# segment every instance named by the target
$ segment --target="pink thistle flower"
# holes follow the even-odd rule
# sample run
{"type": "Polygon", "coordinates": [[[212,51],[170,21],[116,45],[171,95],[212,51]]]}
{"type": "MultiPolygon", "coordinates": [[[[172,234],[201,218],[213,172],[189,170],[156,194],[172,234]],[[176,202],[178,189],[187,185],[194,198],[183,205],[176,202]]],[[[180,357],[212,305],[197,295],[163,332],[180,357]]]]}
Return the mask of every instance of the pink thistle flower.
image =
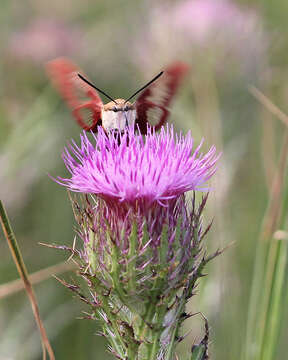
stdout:
{"type": "Polygon", "coordinates": [[[81,134],[81,144],[79,148],[74,142],[64,150],[63,157],[66,166],[71,174],[71,178],[57,178],[57,182],[76,192],[96,194],[109,201],[147,207],[151,207],[154,202],[165,206],[169,200],[177,198],[187,191],[192,190],[204,191],[209,190],[205,184],[216,171],[216,163],[219,157],[214,146],[205,154],[200,152],[203,140],[193,152],[194,143],[190,133],[185,136],[181,134],[175,136],[173,128],[168,126],[157,133],[148,128],[148,133],[144,138],[140,135],[135,134],[133,129],[129,128],[120,137],[106,134],[103,129],[99,129],[98,135],[93,134],[94,146],[85,133],[81,134]]]}
{"type": "MultiPolygon", "coordinates": [[[[191,190],[208,190],[206,183],[216,171],[216,164],[219,157],[214,146],[206,153],[200,152],[203,140],[193,151],[194,144],[191,133],[176,135],[172,127],[166,126],[158,134],[149,127],[146,136],[135,134],[134,128],[126,128],[123,133],[114,132],[106,133],[102,128],[89,139],[86,133],[81,134],[81,143],[79,147],[73,140],[64,151],[63,158],[66,166],[71,174],[70,178],[57,177],[56,181],[74,192],[79,192],[83,195],[71,197],[75,218],[78,224],[77,233],[82,240],[82,245],[76,249],[63,246],[54,246],[70,252],[78,264],[81,276],[88,282],[84,293],[79,285],[62,282],[92,308],[91,319],[97,319],[103,326],[103,334],[109,340],[111,352],[119,359],[141,358],[144,353],[154,354],[153,359],[160,359],[171,347],[174,355],[176,345],[179,340],[179,329],[187,317],[185,305],[193,295],[199,279],[203,276],[203,271],[207,263],[222,252],[218,251],[207,256],[203,246],[203,240],[210,228],[211,224],[203,228],[202,215],[208,196],[204,196],[197,206],[195,193],[187,203],[185,192],[191,190]]],[[[208,344],[208,334],[202,344],[208,344]]]]}

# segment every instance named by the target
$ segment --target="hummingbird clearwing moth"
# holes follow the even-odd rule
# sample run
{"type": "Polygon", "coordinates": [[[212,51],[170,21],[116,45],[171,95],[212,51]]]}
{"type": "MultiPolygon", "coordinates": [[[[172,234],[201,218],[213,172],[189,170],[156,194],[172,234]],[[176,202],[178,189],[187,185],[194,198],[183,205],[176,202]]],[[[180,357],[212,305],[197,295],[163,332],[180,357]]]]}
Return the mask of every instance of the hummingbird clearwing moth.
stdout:
{"type": "Polygon", "coordinates": [[[127,126],[135,125],[143,135],[147,132],[147,123],[157,131],[166,122],[169,115],[169,106],[182,80],[188,71],[188,67],[185,63],[177,62],[173,63],[162,71],[145,85],[130,96],[127,100],[121,98],[114,99],[103,91],[90,82],[79,68],[69,60],[65,58],[58,58],[47,63],[47,72],[53,84],[71,109],[73,115],[78,123],[84,130],[89,131],[97,132],[98,126],[102,126],[106,132],[117,129],[121,131],[127,126]],[[98,93],[102,94],[112,100],[104,105],[98,93]],[[134,103],[129,101],[140,93],[134,103]]]}

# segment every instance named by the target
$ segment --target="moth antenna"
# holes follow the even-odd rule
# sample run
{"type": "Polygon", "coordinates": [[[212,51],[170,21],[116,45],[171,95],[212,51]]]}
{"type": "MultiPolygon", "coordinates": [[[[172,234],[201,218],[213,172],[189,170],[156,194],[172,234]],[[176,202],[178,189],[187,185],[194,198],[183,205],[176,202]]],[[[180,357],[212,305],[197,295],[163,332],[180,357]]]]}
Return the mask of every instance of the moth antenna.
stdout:
{"type": "Polygon", "coordinates": [[[117,105],[117,102],[111,97],[103,91],[102,90],[98,88],[88,80],[82,76],[82,75],[78,73],[79,78],[95,89],[108,98],[112,101],[117,105]]]}
{"type": "Polygon", "coordinates": [[[125,103],[127,102],[135,96],[140,92],[150,85],[151,84],[161,76],[164,72],[165,71],[162,71],[151,80],[146,84],[138,90],[126,100],[125,99],[125,103]]]}

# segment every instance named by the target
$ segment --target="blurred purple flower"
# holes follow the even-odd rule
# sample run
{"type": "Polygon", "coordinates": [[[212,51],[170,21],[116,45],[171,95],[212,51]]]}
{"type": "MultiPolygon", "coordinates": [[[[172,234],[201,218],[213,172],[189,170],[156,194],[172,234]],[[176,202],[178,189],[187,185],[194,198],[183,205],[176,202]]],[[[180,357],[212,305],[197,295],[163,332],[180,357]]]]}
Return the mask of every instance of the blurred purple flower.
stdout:
{"type": "MultiPolygon", "coordinates": [[[[267,45],[267,37],[264,33],[260,15],[252,9],[241,7],[228,0],[185,0],[174,3],[151,7],[149,17],[148,27],[145,31],[141,40],[136,43],[137,60],[149,68],[153,64],[163,63],[163,57],[168,62],[180,57],[194,60],[199,56],[201,61],[216,61],[218,67],[225,62],[229,55],[229,64],[234,61],[239,66],[245,63],[251,71],[257,61],[257,67],[263,60],[267,45]]],[[[224,63],[223,70],[228,71],[224,63]]]]}
{"type": "Polygon", "coordinates": [[[233,35],[233,32],[239,32],[238,35],[245,35],[245,33],[250,32],[257,23],[258,19],[256,13],[249,11],[244,11],[232,2],[227,0],[187,0],[177,4],[173,10],[173,20],[175,28],[186,32],[186,35],[197,41],[207,41],[209,37],[213,39],[218,32],[223,32],[223,36],[229,36],[233,35]]]}
{"type": "Polygon", "coordinates": [[[10,51],[16,58],[26,60],[37,62],[44,62],[56,57],[65,55],[68,56],[79,51],[79,47],[81,36],[81,31],[77,28],[69,26],[66,24],[53,19],[39,18],[29,24],[26,28],[15,33],[12,36],[10,43],[10,51]]]}
{"type": "Polygon", "coordinates": [[[157,133],[149,129],[144,141],[142,136],[134,134],[134,129],[128,129],[121,137],[120,142],[117,136],[107,136],[103,129],[99,129],[98,136],[94,135],[95,146],[91,143],[86,134],[81,135],[81,143],[80,148],[74,143],[64,150],[63,157],[66,166],[72,176],[71,178],[56,178],[59,183],[66,186],[71,190],[77,192],[97,194],[107,200],[118,201],[132,205],[139,204],[150,207],[154,202],[164,206],[169,200],[177,198],[185,192],[191,190],[209,190],[204,184],[216,171],[216,163],[219,157],[214,146],[205,154],[200,153],[201,144],[193,151],[193,140],[190,133],[186,135],[175,135],[173,128],[168,126],[157,133]]]}

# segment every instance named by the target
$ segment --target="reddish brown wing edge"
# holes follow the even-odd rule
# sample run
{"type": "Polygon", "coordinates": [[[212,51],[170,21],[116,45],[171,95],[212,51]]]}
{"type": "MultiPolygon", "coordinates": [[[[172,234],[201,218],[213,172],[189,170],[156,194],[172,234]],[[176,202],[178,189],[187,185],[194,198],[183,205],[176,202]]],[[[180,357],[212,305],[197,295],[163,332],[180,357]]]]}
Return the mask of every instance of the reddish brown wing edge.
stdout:
{"type": "Polygon", "coordinates": [[[64,58],[58,58],[51,61],[46,64],[46,71],[54,86],[55,87],[71,109],[74,116],[78,124],[86,131],[96,131],[101,117],[101,111],[103,103],[96,90],[92,88],[78,77],[78,73],[84,74],[79,68],[68,59],[64,58]],[[84,109],[89,110],[92,116],[89,123],[85,117],[83,111],[80,111],[84,109]],[[83,97],[88,97],[87,101],[80,98],[79,94],[83,93],[83,97]]]}
{"type": "Polygon", "coordinates": [[[154,129],[157,130],[166,123],[168,117],[170,113],[168,108],[180,84],[184,77],[187,73],[189,69],[188,65],[184,63],[180,62],[175,62],[164,70],[164,73],[161,78],[154,83],[145,90],[143,92],[137,99],[135,104],[136,108],[137,116],[136,123],[138,126],[141,133],[143,134],[147,133],[147,123],[149,125],[148,110],[154,108],[158,108],[162,110],[162,113],[157,124],[153,125],[154,129]],[[157,90],[157,86],[159,86],[159,82],[163,80],[162,77],[165,77],[165,94],[160,101],[153,101],[153,92],[157,90]]]}

